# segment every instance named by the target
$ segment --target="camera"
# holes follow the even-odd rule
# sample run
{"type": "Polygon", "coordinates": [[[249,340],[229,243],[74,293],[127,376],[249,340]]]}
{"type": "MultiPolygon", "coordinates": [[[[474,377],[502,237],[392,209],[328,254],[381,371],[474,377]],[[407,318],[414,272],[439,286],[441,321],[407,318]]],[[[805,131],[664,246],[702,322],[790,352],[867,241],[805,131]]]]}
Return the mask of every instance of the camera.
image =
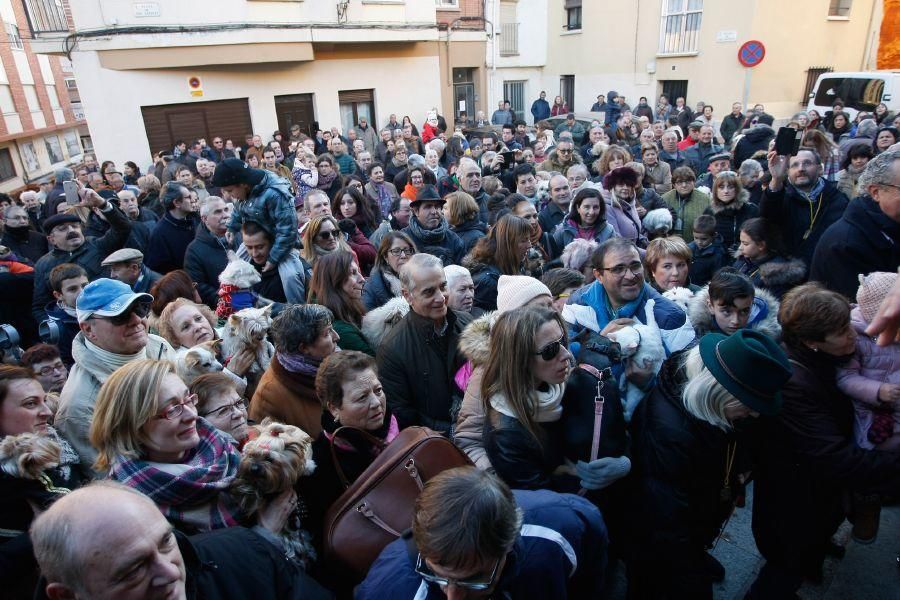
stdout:
{"type": "Polygon", "coordinates": [[[55,345],[59,343],[60,339],[60,328],[58,323],[51,318],[40,323],[38,327],[38,335],[43,343],[51,345],[55,345]]]}

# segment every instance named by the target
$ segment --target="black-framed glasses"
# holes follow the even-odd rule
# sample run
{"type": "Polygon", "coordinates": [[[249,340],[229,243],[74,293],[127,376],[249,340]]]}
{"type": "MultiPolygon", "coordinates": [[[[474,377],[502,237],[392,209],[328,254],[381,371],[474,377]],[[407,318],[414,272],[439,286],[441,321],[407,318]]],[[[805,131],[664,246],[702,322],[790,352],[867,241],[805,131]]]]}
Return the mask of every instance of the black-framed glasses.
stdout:
{"type": "Polygon", "coordinates": [[[448,586],[452,585],[456,587],[473,591],[482,591],[490,589],[493,585],[502,559],[497,560],[487,581],[478,581],[458,580],[438,576],[429,568],[420,553],[416,561],[415,572],[426,581],[441,586],[448,586]]]}
{"type": "Polygon", "coordinates": [[[226,404],[218,408],[205,413],[201,413],[200,416],[204,417],[213,416],[223,416],[233,411],[240,413],[242,413],[246,411],[248,407],[248,403],[244,398],[240,398],[234,402],[226,404]]]}
{"type": "Polygon", "coordinates": [[[406,247],[408,248],[392,248],[387,251],[392,255],[396,257],[405,256],[412,256],[416,253],[414,249],[406,247]]]}
{"type": "Polygon", "coordinates": [[[330,231],[321,231],[317,234],[317,238],[323,241],[330,239],[338,240],[341,233],[339,230],[332,230],[330,231]]]}
{"type": "Polygon", "coordinates": [[[643,264],[639,261],[635,261],[626,265],[621,264],[613,267],[597,269],[600,271],[606,271],[611,273],[617,277],[623,277],[628,270],[635,276],[642,274],[643,270],[643,264]]]}
{"type": "Polygon", "coordinates": [[[121,326],[130,322],[132,314],[136,314],[140,319],[144,319],[149,315],[151,308],[151,303],[146,301],[139,301],[131,304],[131,306],[122,313],[118,315],[110,317],[96,316],[106,320],[115,326],[121,326]]]}
{"type": "Polygon", "coordinates": [[[57,372],[62,372],[66,371],[65,365],[60,361],[55,363],[41,368],[38,372],[41,376],[49,376],[57,372]]]}
{"type": "Polygon", "coordinates": [[[186,406],[196,407],[198,400],[197,394],[188,394],[184,399],[179,402],[172,404],[154,417],[157,419],[174,420],[179,418],[183,413],[186,406]]]}
{"type": "Polygon", "coordinates": [[[533,354],[538,355],[545,361],[550,361],[554,359],[559,355],[561,348],[565,346],[564,338],[562,336],[561,338],[548,344],[538,351],[533,354]]]}

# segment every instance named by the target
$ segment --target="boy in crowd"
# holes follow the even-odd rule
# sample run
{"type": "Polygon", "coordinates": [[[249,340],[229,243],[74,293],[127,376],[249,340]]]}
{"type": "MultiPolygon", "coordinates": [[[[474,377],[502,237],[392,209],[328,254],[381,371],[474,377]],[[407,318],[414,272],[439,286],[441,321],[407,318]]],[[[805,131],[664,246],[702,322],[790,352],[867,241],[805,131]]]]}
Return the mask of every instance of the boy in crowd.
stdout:
{"type": "Polygon", "coordinates": [[[720,236],[716,232],[716,220],[712,215],[699,215],[692,224],[693,240],[688,245],[692,252],[692,260],[689,271],[689,282],[699,286],[707,285],[717,271],[731,262],[720,236]]]}
{"type": "Polygon", "coordinates": [[[53,296],[55,300],[47,305],[45,309],[48,316],[46,327],[56,327],[58,331],[57,345],[63,362],[68,368],[73,364],[71,352],[72,341],[80,330],[76,313],[76,300],[82,289],[88,285],[89,281],[86,271],[80,266],[72,263],[63,263],[53,268],[50,273],[49,281],[53,296]]]}

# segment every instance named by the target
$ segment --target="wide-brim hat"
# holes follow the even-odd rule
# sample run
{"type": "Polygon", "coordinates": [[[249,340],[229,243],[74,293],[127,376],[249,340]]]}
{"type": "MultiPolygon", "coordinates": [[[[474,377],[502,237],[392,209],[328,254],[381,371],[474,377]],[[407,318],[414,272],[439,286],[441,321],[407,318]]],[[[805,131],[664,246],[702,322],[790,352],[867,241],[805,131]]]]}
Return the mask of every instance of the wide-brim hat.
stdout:
{"type": "Polygon", "coordinates": [[[704,364],[720,384],[740,402],[760,414],[775,415],[780,411],[782,404],[781,388],[789,381],[793,372],[789,360],[779,345],[769,337],[757,331],[742,329],[729,336],[717,333],[706,334],[700,341],[700,353],[704,364]]]}
{"type": "Polygon", "coordinates": [[[240,184],[247,184],[251,186],[257,185],[262,181],[265,176],[265,170],[251,168],[241,160],[237,158],[229,158],[224,160],[216,166],[212,179],[212,185],[216,187],[225,187],[240,184]]]}
{"type": "Polygon", "coordinates": [[[442,205],[447,202],[439,195],[435,186],[429,184],[423,186],[417,193],[416,199],[411,202],[409,206],[414,207],[424,202],[436,202],[442,205]]]}

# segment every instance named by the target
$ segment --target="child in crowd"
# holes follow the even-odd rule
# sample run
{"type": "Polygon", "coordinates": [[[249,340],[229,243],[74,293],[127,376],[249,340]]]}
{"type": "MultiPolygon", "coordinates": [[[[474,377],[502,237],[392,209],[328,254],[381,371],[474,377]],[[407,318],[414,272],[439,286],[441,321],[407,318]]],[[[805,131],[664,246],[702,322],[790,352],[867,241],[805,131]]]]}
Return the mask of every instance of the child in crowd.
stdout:
{"type": "Polygon", "coordinates": [[[721,238],[716,231],[716,218],[711,215],[699,215],[692,224],[693,240],[688,245],[692,252],[692,260],[689,270],[689,281],[695,285],[703,286],[709,283],[715,273],[721,268],[729,263],[729,256],[722,242],[721,238]]]}
{"type": "Polygon", "coordinates": [[[292,172],[292,178],[296,186],[295,200],[301,204],[310,190],[316,188],[318,181],[318,172],[316,166],[316,155],[302,147],[298,149],[292,172]]]}
{"type": "Polygon", "coordinates": [[[86,271],[79,265],[71,263],[63,263],[52,269],[49,278],[50,287],[55,300],[47,305],[45,309],[48,316],[47,325],[42,324],[42,328],[56,328],[58,337],[57,345],[63,362],[67,367],[71,367],[73,363],[71,351],[73,339],[80,330],[76,313],[76,300],[83,288],[87,286],[89,281],[86,271]]]}
{"type": "Polygon", "coordinates": [[[735,254],[736,262],[732,265],[741,272],[749,277],[755,287],[765,289],[779,299],[790,289],[804,282],[806,274],[806,267],[802,260],[786,256],[781,248],[781,241],[776,228],[772,227],[764,218],[753,218],[746,221],[741,225],[739,246],[735,254]]]}
{"type": "Polygon", "coordinates": [[[853,399],[856,411],[855,430],[857,444],[864,449],[895,450],[900,449],[900,369],[895,368],[900,362],[900,342],[885,346],[879,346],[864,332],[877,312],[878,307],[898,278],[898,273],[875,272],[867,276],[860,276],[860,286],[857,292],[857,306],[851,311],[851,323],[858,335],[855,356],[838,373],[838,385],[842,391],[853,399]]]}
{"type": "Polygon", "coordinates": [[[688,315],[696,333],[697,339],[708,333],[721,333],[730,335],[741,329],[754,329],[776,341],[780,341],[781,331],[777,316],[780,306],[779,302],[769,292],[754,287],[749,278],[731,267],[724,267],[714,275],[708,285],[696,293],[688,303],[688,315]]]}

